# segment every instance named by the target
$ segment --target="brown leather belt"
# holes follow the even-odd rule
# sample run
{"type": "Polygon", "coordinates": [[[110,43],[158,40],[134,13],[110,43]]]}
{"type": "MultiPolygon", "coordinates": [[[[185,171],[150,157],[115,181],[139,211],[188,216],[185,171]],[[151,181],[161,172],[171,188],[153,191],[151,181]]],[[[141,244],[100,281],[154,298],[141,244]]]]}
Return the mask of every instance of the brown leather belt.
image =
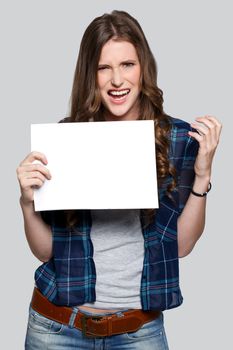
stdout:
{"type": "MultiPolygon", "coordinates": [[[[159,317],[162,311],[143,311],[139,309],[122,312],[120,315],[114,314],[105,315],[101,316],[97,315],[87,315],[79,310],[75,318],[73,326],[79,329],[87,337],[104,337],[119,334],[137,331],[143,324],[151,321],[159,317]]],[[[70,307],[58,306],[52,303],[45,297],[41,293],[37,288],[35,288],[32,297],[31,306],[34,310],[47,318],[66,325],[69,325],[70,318],[74,310],[70,307]]]]}

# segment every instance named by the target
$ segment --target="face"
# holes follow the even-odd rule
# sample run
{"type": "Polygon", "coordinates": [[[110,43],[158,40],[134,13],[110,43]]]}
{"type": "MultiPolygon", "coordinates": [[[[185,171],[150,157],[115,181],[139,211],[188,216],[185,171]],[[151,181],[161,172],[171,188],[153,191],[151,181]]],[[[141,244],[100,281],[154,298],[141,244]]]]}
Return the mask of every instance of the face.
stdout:
{"type": "Polygon", "coordinates": [[[138,56],[135,47],[130,42],[124,41],[117,41],[110,39],[103,47],[101,53],[98,67],[97,80],[101,96],[102,102],[105,108],[105,120],[109,121],[120,120],[118,121],[129,120],[136,120],[139,116],[139,105],[140,83],[140,77],[141,71],[138,56]]]}

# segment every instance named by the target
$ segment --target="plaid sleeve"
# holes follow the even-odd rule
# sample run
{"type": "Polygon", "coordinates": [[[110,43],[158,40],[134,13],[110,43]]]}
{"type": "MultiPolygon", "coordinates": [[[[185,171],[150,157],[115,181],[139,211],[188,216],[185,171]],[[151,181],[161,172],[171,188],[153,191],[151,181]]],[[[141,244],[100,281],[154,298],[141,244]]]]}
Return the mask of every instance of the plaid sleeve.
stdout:
{"type": "Polygon", "coordinates": [[[180,173],[178,177],[178,181],[179,201],[179,213],[180,215],[187,201],[191,191],[193,185],[195,174],[194,170],[194,166],[196,158],[198,152],[199,144],[195,139],[189,136],[188,136],[184,151],[183,159],[181,168],[180,173]]]}
{"type": "Polygon", "coordinates": [[[51,226],[53,222],[53,211],[40,211],[41,218],[42,218],[45,223],[51,226]]]}
{"type": "Polygon", "coordinates": [[[44,222],[52,227],[58,226],[59,227],[64,227],[66,224],[66,218],[65,211],[63,210],[50,210],[46,211],[40,211],[40,214],[44,222]]]}

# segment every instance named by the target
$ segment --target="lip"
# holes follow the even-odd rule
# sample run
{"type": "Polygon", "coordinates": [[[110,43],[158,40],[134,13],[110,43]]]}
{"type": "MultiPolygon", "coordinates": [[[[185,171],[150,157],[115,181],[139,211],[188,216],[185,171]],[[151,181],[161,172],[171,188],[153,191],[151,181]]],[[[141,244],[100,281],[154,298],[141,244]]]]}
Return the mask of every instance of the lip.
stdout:
{"type": "Polygon", "coordinates": [[[116,105],[120,105],[125,103],[129,95],[131,90],[126,88],[124,89],[112,89],[108,90],[108,96],[111,103],[116,105]],[[125,97],[121,97],[118,99],[117,97],[113,97],[113,96],[109,94],[109,92],[114,91],[124,91],[126,90],[130,91],[125,95],[123,96],[125,97]]]}
{"type": "Polygon", "coordinates": [[[113,91],[118,92],[125,91],[129,91],[128,94],[130,91],[130,89],[128,88],[124,88],[120,89],[110,89],[108,90],[108,94],[113,91]]]}

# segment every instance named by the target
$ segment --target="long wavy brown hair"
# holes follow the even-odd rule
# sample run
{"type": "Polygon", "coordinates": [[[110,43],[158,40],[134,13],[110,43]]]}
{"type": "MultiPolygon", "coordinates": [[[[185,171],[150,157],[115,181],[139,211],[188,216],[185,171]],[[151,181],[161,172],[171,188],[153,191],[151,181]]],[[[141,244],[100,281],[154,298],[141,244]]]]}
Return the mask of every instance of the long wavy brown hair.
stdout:
{"type": "MultiPolygon", "coordinates": [[[[82,39],[75,71],[70,102],[70,112],[68,117],[63,120],[65,122],[77,122],[104,121],[104,107],[102,103],[97,83],[97,71],[102,48],[110,39],[122,41],[127,41],[133,44],[136,49],[141,68],[140,119],[145,120],[154,120],[158,184],[160,188],[166,179],[170,176],[171,180],[166,188],[168,196],[176,185],[175,170],[169,162],[168,158],[169,142],[169,134],[171,127],[169,116],[164,113],[163,108],[163,92],[157,85],[157,66],[154,58],[142,29],[138,21],[126,12],[116,10],[109,14],[105,14],[96,18],[90,23],[85,32],[82,39]]],[[[66,211],[67,220],[68,226],[74,226],[78,219],[77,211],[73,210],[66,211]]],[[[143,209],[142,214],[145,220],[146,225],[152,221],[156,211],[155,209],[143,209]]]]}

